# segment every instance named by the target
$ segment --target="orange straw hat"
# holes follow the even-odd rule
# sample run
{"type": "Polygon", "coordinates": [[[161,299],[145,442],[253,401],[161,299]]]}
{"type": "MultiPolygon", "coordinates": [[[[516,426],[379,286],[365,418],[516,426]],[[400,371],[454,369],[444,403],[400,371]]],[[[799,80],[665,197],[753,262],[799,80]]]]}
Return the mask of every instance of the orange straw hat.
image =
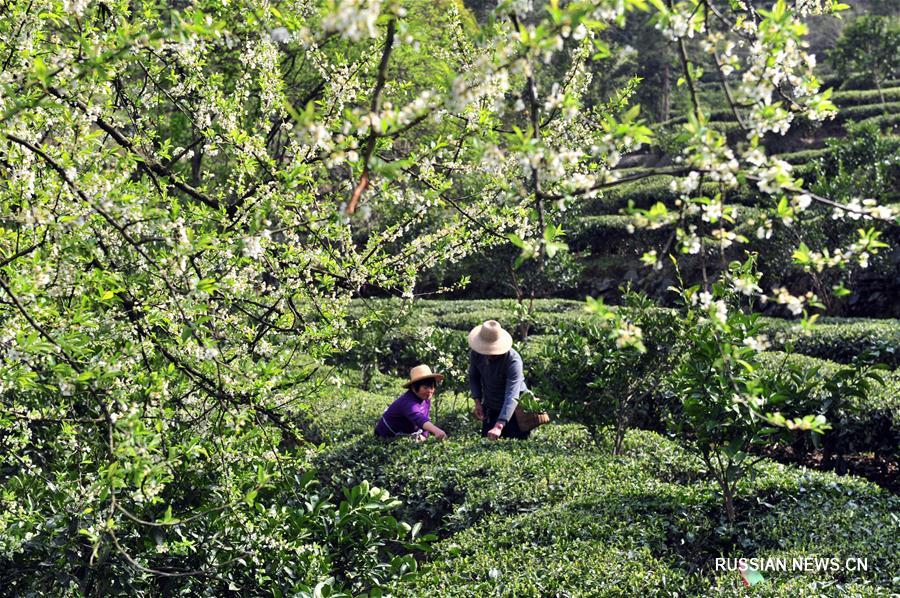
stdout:
{"type": "Polygon", "coordinates": [[[410,380],[403,385],[406,388],[410,388],[415,383],[427,379],[433,379],[437,382],[440,382],[444,380],[444,375],[432,371],[429,366],[424,364],[415,367],[410,370],[410,380]]]}
{"type": "Polygon", "coordinates": [[[506,353],[512,348],[512,338],[510,334],[502,328],[500,324],[494,320],[489,320],[472,329],[468,335],[468,342],[471,349],[480,354],[487,355],[501,355],[506,353]]]}

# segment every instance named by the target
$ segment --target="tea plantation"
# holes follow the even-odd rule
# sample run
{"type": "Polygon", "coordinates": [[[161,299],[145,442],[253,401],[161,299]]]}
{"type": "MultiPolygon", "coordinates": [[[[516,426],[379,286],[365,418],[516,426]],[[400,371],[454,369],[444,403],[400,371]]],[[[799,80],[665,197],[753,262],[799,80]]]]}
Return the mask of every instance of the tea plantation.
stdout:
{"type": "Polygon", "coordinates": [[[348,388],[335,397],[321,421],[330,445],[318,457],[319,476],[337,488],[366,481],[388,490],[404,503],[401,512],[406,520],[423,522],[425,529],[438,537],[429,552],[421,557],[424,568],[416,581],[394,587],[397,595],[472,595],[537,596],[734,595],[745,591],[737,571],[715,571],[716,557],[804,558],[812,555],[840,560],[841,571],[765,573],[766,580],[745,594],[760,596],[886,596],[900,587],[896,571],[900,563],[900,497],[862,479],[763,461],[755,477],[740,484],[739,517],[732,525],[723,520],[714,485],[708,481],[701,462],[673,440],[654,432],[633,430],[626,435],[624,453],[614,456],[607,438],[595,443],[578,424],[556,423],[539,428],[528,441],[489,442],[476,436],[476,422],[466,413],[471,404],[465,396],[445,392],[436,405],[436,421],[451,434],[445,442],[382,441],[371,435],[374,423],[399,389],[396,380],[382,379],[386,387],[376,394],[348,388]],[[868,558],[868,572],[845,571],[842,564],[855,557],[868,558]]]}
{"type": "Polygon", "coordinates": [[[3,0],[0,24],[0,574],[0,597],[458,598],[731,597],[900,597],[900,0],[660,0],[329,0],[322,2],[254,0],[3,0]]]}
{"type": "MultiPolygon", "coordinates": [[[[573,337],[603,343],[590,335],[592,317],[580,301],[535,300],[526,315],[515,300],[421,301],[403,309],[403,302],[372,300],[356,305],[360,315],[372,311],[394,316],[381,335],[367,340],[364,352],[379,345],[379,369],[405,377],[406,368],[422,360],[449,374],[438,393],[432,419],[451,435],[445,442],[380,441],[371,431],[384,409],[401,392],[400,379],[374,373],[361,391],[359,372],[344,371],[347,384],[318,415],[325,448],[315,460],[320,478],[336,489],[365,481],[387,490],[403,502],[402,519],[423,523],[423,531],[436,536],[430,550],[420,556],[421,575],[392,589],[399,595],[591,596],[592,595],[887,596],[900,590],[900,499],[897,495],[898,447],[900,447],[900,321],[824,318],[810,331],[782,318],[762,318],[763,331],[773,343],[758,359],[764,376],[775,378],[788,368],[809,379],[808,412],[826,414],[833,427],[812,444],[798,436],[790,452],[764,455],[752,473],[738,483],[735,520],[724,517],[719,489],[701,458],[687,447],[672,425],[680,417],[679,400],[664,390],[665,383],[644,397],[656,415],[633,418],[621,450],[615,455],[611,427],[601,426],[598,432],[579,419],[581,411],[566,410],[566,400],[574,397],[544,396],[555,421],[534,431],[529,441],[502,440],[493,444],[479,437],[465,378],[468,350],[465,335],[474,324],[495,317],[515,333],[531,388],[547,388],[548,381],[570,383],[561,370],[577,370],[580,349],[565,346],[573,337]],[[764,582],[744,589],[741,575],[733,570],[716,570],[716,558],[786,559],[788,571],[763,571],[764,582]],[[863,368],[860,354],[887,364],[865,393],[839,396],[828,389],[849,368],[863,368]],[[828,571],[790,570],[794,560],[817,555],[841,563],[828,571]],[[858,470],[862,475],[838,475],[862,460],[871,467],[858,470]],[[850,571],[856,557],[868,559],[868,571],[850,571]]],[[[574,380],[584,398],[595,393],[595,377],[574,380]]]]}

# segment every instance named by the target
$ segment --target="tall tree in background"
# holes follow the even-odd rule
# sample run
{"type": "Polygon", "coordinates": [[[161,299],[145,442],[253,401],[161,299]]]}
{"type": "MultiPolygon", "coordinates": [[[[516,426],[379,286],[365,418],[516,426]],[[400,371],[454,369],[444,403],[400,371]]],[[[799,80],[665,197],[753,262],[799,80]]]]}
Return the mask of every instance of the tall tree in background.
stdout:
{"type": "Polygon", "coordinates": [[[883,104],[885,100],[882,87],[885,81],[895,78],[900,72],[900,18],[887,16],[867,15],[858,18],[842,32],[834,48],[828,55],[833,66],[840,76],[846,78],[856,75],[863,75],[873,83],[878,90],[883,104]]]}

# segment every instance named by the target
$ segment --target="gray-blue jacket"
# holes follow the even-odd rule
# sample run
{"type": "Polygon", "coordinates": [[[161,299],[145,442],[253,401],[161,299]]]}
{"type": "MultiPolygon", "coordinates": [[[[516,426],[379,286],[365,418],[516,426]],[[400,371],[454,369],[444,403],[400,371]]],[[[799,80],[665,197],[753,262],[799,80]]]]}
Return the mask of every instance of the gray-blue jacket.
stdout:
{"type": "Polygon", "coordinates": [[[494,411],[499,411],[498,421],[505,423],[511,419],[518,402],[518,398],[527,388],[525,384],[522,359],[515,349],[510,348],[509,352],[492,360],[487,356],[470,350],[470,361],[468,374],[471,392],[474,398],[481,401],[483,405],[494,411]]]}

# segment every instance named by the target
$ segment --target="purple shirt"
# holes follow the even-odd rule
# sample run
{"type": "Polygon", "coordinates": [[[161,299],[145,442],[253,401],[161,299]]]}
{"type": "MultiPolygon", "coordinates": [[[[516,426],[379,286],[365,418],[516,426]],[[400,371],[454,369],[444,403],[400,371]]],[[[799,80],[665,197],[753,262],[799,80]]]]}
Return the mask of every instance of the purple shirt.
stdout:
{"type": "Polygon", "coordinates": [[[376,425],[375,430],[376,434],[383,437],[390,437],[402,434],[411,434],[421,429],[424,424],[430,421],[429,415],[431,403],[430,399],[420,399],[412,390],[408,390],[394,401],[386,410],[376,425]]]}

